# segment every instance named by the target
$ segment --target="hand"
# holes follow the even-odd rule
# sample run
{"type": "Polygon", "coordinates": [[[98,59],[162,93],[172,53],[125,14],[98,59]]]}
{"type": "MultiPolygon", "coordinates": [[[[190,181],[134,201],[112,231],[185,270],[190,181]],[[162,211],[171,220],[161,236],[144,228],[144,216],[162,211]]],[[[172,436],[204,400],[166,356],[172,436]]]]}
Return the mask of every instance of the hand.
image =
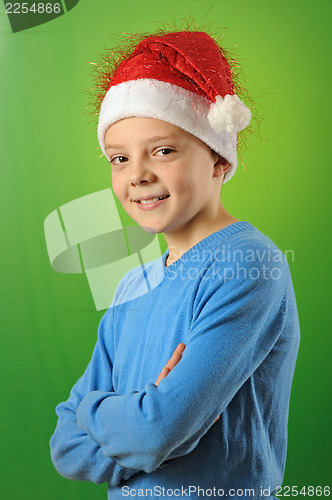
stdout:
{"type": "Polygon", "coordinates": [[[162,379],[164,379],[177,364],[181,359],[186,346],[185,345],[184,343],[180,343],[174,351],[172,356],[167,363],[160,373],[155,384],[157,386],[159,385],[162,379]]]}

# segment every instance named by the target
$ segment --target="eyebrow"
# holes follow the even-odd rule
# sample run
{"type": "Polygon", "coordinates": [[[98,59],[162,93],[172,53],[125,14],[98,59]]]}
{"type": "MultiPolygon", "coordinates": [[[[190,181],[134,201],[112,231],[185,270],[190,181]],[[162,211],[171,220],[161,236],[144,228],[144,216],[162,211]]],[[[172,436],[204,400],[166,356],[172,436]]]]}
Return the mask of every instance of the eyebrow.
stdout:
{"type": "MultiPolygon", "coordinates": [[[[175,134],[169,134],[171,135],[163,136],[156,136],[149,138],[147,142],[157,142],[163,140],[173,140],[177,137],[176,136],[175,134]]],[[[114,144],[108,144],[105,146],[105,150],[114,148],[115,149],[120,149],[124,147],[124,145],[114,144]]]]}
{"type": "Polygon", "coordinates": [[[113,148],[115,149],[119,149],[120,147],[120,150],[123,146],[122,145],[114,144],[109,144],[105,146],[105,150],[113,148]]]}

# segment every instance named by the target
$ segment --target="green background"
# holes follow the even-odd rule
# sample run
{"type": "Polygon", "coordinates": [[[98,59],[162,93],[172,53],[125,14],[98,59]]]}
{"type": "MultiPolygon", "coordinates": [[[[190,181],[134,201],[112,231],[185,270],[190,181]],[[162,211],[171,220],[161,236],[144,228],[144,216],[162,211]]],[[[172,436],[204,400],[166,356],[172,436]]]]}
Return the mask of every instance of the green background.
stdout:
{"type": "Polygon", "coordinates": [[[117,42],[116,34],[150,30],[191,13],[198,25],[225,28],[225,46],[231,50],[237,44],[249,91],[265,117],[260,132],[265,142],[251,138],[243,154],[245,170],[240,166],[234,178],[223,187],[224,206],[239,219],[248,220],[274,240],[281,250],[294,250],[294,262],[290,262],[301,324],[302,340],[293,386],[290,411],[288,455],[284,485],[330,485],[330,419],[331,403],[329,399],[331,330],[327,318],[329,309],[329,195],[331,176],[328,155],[331,141],[329,128],[330,78],[329,42],[331,1],[249,0],[203,2],[196,0],[139,1],[81,0],[74,9],[49,23],[18,33],[12,33],[4,5],[0,3],[1,113],[0,135],[1,159],[1,219],[2,237],[1,298],[2,316],[1,339],[2,423],[1,496],[5,499],[81,500],[106,498],[106,485],[72,482],[59,476],[50,461],[48,442],[56,424],[55,405],[68,397],[69,391],[88,363],[96,338],[101,311],[96,312],[86,278],[81,275],[55,273],[49,264],[42,223],[50,212],[67,202],[110,186],[109,164],[99,154],[95,130],[83,111],[88,99],[85,91],[92,86],[89,61],[95,61],[104,46],[117,42]]]}

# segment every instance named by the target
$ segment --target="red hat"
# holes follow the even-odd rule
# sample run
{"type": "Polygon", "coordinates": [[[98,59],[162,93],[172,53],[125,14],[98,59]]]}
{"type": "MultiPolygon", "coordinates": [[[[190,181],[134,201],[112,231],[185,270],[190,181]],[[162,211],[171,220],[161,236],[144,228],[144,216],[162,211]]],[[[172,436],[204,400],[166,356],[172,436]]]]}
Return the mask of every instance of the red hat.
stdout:
{"type": "Polygon", "coordinates": [[[111,80],[100,109],[98,128],[98,138],[102,151],[106,156],[104,140],[105,133],[110,125],[124,118],[133,116],[157,118],[171,123],[187,131],[197,137],[230,162],[231,166],[225,177],[225,181],[229,180],[235,172],[237,165],[237,133],[249,124],[251,117],[251,112],[234,92],[231,72],[228,62],[213,39],[204,32],[184,32],[150,36],[141,41],[130,56],[121,62],[111,80]]]}

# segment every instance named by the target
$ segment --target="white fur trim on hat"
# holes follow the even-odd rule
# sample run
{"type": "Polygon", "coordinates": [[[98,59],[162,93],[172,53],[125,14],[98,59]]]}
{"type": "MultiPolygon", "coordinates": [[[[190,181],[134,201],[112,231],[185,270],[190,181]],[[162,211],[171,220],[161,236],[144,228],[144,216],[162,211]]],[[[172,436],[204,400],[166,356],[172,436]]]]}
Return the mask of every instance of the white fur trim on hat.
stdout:
{"type": "Polygon", "coordinates": [[[225,158],[232,165],[225,176],[224,183],[233,176],[237,167],[237,135],[235,131],[217,131],[211,123],[211,102],[202,96],[167,82],[148,79],[139,79],[121,83],[110,88],[103,101],[100,110],[98,128],[98,138],[101,149],[105,156],[105,134],[110,125],[124,118],[133,117],[145,117],[156,118],[173,124],[185,130],[200,139],[216,152],[225,158]]]}

